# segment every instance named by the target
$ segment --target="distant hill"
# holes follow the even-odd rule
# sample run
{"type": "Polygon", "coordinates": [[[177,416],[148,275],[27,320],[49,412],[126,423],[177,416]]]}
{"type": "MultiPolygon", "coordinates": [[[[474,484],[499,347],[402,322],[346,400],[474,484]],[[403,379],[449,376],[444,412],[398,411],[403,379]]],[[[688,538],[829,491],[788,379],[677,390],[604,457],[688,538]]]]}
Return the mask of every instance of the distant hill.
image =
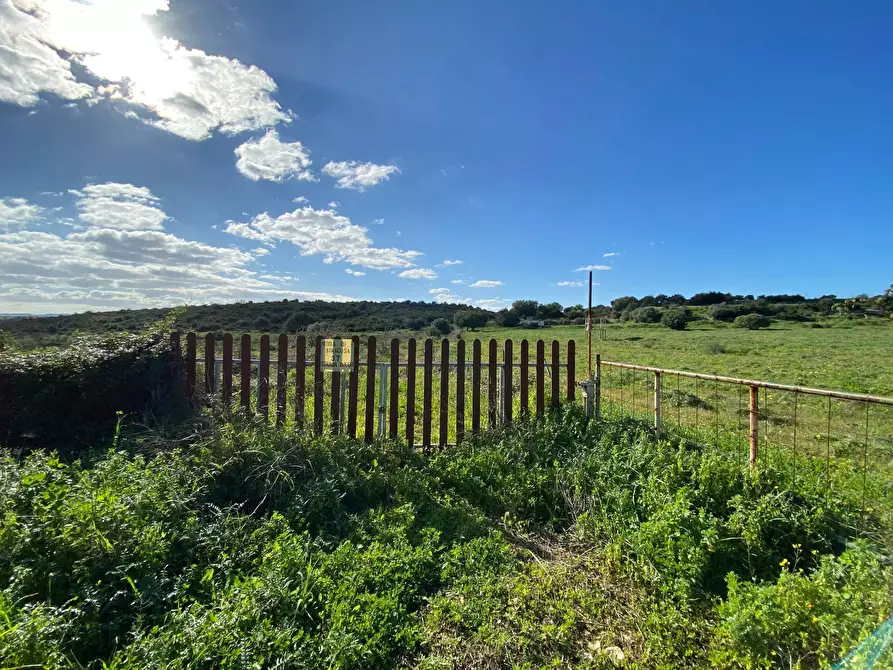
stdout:
{"type": "MultiPolygon", "coordinates": [[[[421,330],[438,318],[452,319],[458,310],[476,309],[465,305],[407,301],[399,302],[338,302],[284,300],[278,301],[190,306],[182,308],[175,325],[180,330],[202,332],[292,332],[305,329],[322,332],[356,333],[404,329],[421,330]]],[[[8,332],[25,348],[62,343],[74,332],[105,333],[139,330],[165,317],[171,310],[166,308],[83,313],[53,316],[11,316],[2,320],[2,329],[8,332]]]]}

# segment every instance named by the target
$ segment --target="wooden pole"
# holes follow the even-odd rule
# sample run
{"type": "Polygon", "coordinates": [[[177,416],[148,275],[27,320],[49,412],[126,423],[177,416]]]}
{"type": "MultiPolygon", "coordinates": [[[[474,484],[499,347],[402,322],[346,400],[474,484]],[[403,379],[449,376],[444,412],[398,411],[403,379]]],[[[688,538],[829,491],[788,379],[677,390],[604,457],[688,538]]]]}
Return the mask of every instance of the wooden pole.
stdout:
{"type": "Polygon", "coordinates": [[[591,380],[593,376],[592,371],[592,271],[589,271],[589,278],[588,304],[587,319],[587,345],[588,349],[587,358],[587,374],[589,379],[591,380]]]}
{"type": "Polygon", "coordinates": [[[750,421],[749,442],[749,462],[751,470],[755,469],[758,455],[758,388],[755,386],[750,386],[750,410],[749,417],[750,421]]]}

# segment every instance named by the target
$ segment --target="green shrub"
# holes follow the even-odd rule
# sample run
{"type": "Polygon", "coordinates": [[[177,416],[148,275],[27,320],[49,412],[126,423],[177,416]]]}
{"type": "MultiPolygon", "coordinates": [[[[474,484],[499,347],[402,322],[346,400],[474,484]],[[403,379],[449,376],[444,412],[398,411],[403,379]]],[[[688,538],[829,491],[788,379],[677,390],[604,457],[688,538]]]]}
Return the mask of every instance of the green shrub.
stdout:
{"type": "Polygon", "coordinates": [[[827,667],[855,646],[885,620],[893,606],[893,570],[882,565],[882,557],[860,541],[838,557],[831,555],[823,556],[817,570],[811,574],[797,568],[787,559],[782,559],[784,569],[776,582],[753,583],[740,580],[734,573],[728,577],[728,596],[717,608],[719,622],[713,637],[711,660],[715,666],[724,668],[827,667]]]}
{"type": "Polygon", "coordinates": [[[517,312],[507,309],[502,309],[497,312],[495,318],[497,324],[504,327],[516,327],[520,322],[520,317],[517,312]]]}
{"type": "Polygon", "coordinates": [[[650,306],[636,308],[631,313],[631,320],[638,323],[657,323],[661,321],[662,313],[660,309],[650,306]]]}
{"type": "Polygon", "coordinates": [[[485,312],[474,310],[461,310],[456,312],[454,318],[454,322],[458,327],[473,330],[485,326],[488,320],[488,316],[485,312]]]}
{"type": "Polygon", "coordinates": [[[750,313],[735,318],[734,323],[734,327],[743,328],[751,330],[755,330],[769,327],[771,324],[771,318],[755,313],[750,313]]]}
{"type": "Polygon", "coordinates": [[[146,333],[97,336],[78,335],[65,348],[0,353],[0,425],[5,430],[4,439],[7,446],[27,449],[43,447],[56,449],[66,457],[77,453],[94,441],[99,442],[112,435],[119,413],[128,414],[152,410],[159,417],[184,409],[182,369],[172,355],[167,336],[161,328],[146,333]]]}
{"type": "Polygon", "coordinates": [[[686,330],[690,317],[688,313],[682,310],[672,309],[667,309],[664,313],[661,319],[661,324],[666,327],[675,330],[686,330]]]}
{"type": "Polygon", "coordinates": [[[432,321],[428,332],[433,336],[440,336],[447,335],[452,332],[452,326],[449,321],[443,318],[439,318],[432,321]]]}

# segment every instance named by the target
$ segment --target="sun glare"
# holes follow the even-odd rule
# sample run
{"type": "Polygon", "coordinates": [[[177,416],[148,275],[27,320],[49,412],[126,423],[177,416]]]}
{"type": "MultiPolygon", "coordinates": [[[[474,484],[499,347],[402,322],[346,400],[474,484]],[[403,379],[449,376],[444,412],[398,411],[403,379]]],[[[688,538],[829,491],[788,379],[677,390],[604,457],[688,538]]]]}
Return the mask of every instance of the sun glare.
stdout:
{"type": "Polygon", "coordinates": [[[65,44],[71,44],[76,52],[81,53],[80,62],[99,78],[127,86],[131,97],[149,105],[171,97],[189,85],[190,67],[177,55],[177,42],[156,35],[145,18],[159,9],[166,9],[166,3],[126,2],[105,0],[91,3],[59,3],[54,6],[52,28],[65,44]]]}

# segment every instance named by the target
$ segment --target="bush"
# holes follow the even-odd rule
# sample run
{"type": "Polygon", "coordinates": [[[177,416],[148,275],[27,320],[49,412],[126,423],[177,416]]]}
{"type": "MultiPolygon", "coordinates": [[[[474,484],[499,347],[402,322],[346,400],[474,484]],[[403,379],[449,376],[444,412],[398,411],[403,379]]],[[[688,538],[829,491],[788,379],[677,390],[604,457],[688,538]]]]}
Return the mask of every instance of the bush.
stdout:
{"type": "Polygon", "coordinates": [[[63,349],[38,350],[26,353],[0,352],[0,421],[7,445],[18,448],[53,448],[66,457],[79,453],[92,441],[104,441],[113,434],[119,412],[126,414],[139,413],[150,409],[159,416],[183,408],[182,368],[172,356],[167,336],[161,330],[149,333],[96,336],[79,335],[63,349]]]}
{"type": "Polygon", "coordinates": [[[454,317],[454,322],[458,327],[473,330],[485,326],[488,320],[487,314],[483,312],[474,310],[459,310],[454,317]]]}
{"type": "Polygon", "coordinates": [[[512,327],[517,326],[520,322],[520,316],[513,310],[504,309],[497,312],[495,319],[497,324],[504,327],[512,327]]]}
{"type": "Polygon", "coordinates": [[[645,306],[633,310],[630,316],[632,321],[639,323],[657,323],[661,321],[662,317],[661,309],[651,306],[645,306]]]}
{"type": "Polygon", "coordinates": [[[439,318],[432,321],[428,332],[433,336],[444,336],[450,334],[452,331],[452,326],[449,321],[444,318],[439,318]]]}
{"type": "Polygon", "coordinates": [[[728,578],[728,597],[718,608],[720,622],[714,635],[712,661],[717,667],[777,668],[770,658],[785,659],[785,667],[815,667],[812,658],[839,659],[881,624],[892,606],[893,570],[882,565],[881,557],[861,541],[839,556],[823,556],[818,569],[812,575],[792,567],[787,559],[782,559],[786,568],[775,583],[749,583],[732,574],[728,578]]]}
{"type": "Polygon", "coordinates": [[[736,318],[744,313],[741,305],[730,305],[726,303],[713,304],[707,309],[706,314],[709,318],[721,321],[732,322],[736,318]]]}
{"type": "Polygon", "coordinates": [[[311,317],[305,312],[298,310],[293,312],[286,321],[285,326],[286,332],[293,333],[300,331],[304,329],[313,322],[311,317]]]}
{"type": "Polygon", "coordinates": [[[403,324],[404,328],[415,331],[422,330],[427,324],[426,320],[422,318],[415,317],[412,317],[404,319],[403,324]]]}
{"type": "Polygon", "coordinates": [[[661,319],[661,324],[668,328],[681,331],[686,329],[690,318],[686,311],[674,309],[670,309],[665,311],[661,319]]]}
{"type": "Polygon", "coordinates": [[[771,324],[771,318],[755,313],[749,313],[751,314],[742,315],[734,319],[734,326],[751,330],[755,330],[769,327],[771,324]]]}
{"type": "Polygon", "coordinates": [[[254,328],[258,330],[263,331],[269,329],[271,325],[271,321],[268,316],[260,315],[254,322],[254,328]]]}

